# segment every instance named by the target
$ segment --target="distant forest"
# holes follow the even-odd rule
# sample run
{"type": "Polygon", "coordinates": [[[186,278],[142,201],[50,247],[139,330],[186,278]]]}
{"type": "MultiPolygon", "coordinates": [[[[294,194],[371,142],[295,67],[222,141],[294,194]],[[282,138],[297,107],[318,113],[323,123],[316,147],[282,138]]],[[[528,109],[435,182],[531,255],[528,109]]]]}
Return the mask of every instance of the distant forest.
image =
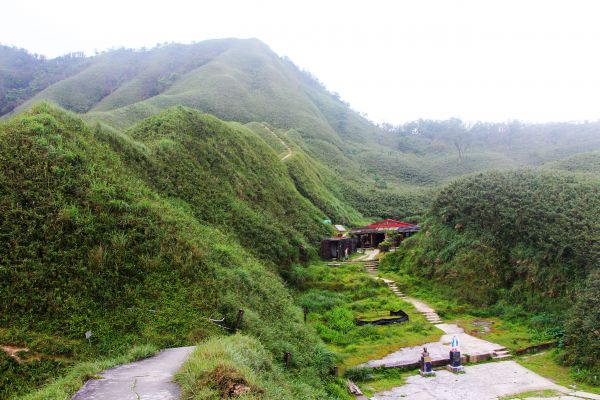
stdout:
{"type": "Polygon", "coordinates": [[[576,153],[589,151],[600,146],[600,121],[533,123],[522,122],[517,120],[498,123],[482,122],[468,123],[456,118],[444,120],[435,120],[421,119],[400,125],[382,124],[382,128],[397,135],[396,148],[402,152],[413,153],[420,155],[454,153],[457,158],[457,162],[462,163],[467,155],[481,151],[499,152],[524,164],[539,164],[576,153]]]}
{"type": "Polygon", "coordinates": [[[68,77],[85,67],[86,58],[83,52],[70,53],[60,57],[49,59],[42,55],[32,54],[26,50],[10,46],[0,45],[0,116],[8,113],[29,98],[52,84],[68,77]]]}

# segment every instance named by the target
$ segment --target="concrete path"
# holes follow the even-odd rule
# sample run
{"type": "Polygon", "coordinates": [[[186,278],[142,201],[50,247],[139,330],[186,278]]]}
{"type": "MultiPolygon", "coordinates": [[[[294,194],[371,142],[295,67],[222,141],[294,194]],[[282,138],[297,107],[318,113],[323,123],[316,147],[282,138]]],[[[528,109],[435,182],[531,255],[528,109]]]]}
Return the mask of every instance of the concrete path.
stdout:
{"type": "Polygon", "coordinates": [[[506,347],[466,334],[463,329],[454,324],[446,324],[432,307],[415,298],[407,296],[398,289],[395,281],[378,276],[378,260],[366,261],[377,252],[373,251],[365,254],[365,270],[375,279],[383,281],[394,294],[401,299],[413,305],[417,311],[424,315],[425,319],[444,332],[439,341],[425,344],[420,346],[403,348],[378,360],[372,360],[360,366],[363,367],[377,368],[382,366],[387,368],[402,367],[417,367],[424,346],[426,347],[432,358],[434,365],[442,365],[449,360],[450,344],[454,335],[459,340],[459,348],[465,361],[472,362],[485,361],[491,359],[499,360],[511,357],[506,347]]]}
{"type": "Polygon", "coordinates": [[[371,261],[375,260],[380,251],[377,249],[367,249],[366,251],[365,249],[365,254],[360,257],[359,257],[354,261],[371,261]]]}
{"type": "Polygon", "coordinates": [[[451,349],[451,341],[454,336],[458,338],[461,355],[465,357],[465,361],[474,362],[478,362],[487,360],[493,357],[495,353],[506,350],[503,346],[474,337],[465,333],[461,328],[454,324],[439,324],[435,326],[445,332],[441,337],[439,341],[425,344],[419,346],[403,348],[386,356],[381,359],[376,360],[372,360],[362,365],[364,367],[376,368],[383,366],[387,368],[400,367],[409,367],[418,365],[423,348],[426,347],[432,359],[434,365],[448,363],[449,359],[449,353],[451,349]]]}
{"type": "MultiPolygon", "coordinates": [[[[540,376],[512,361],[498,361],[510,357],[509,351],[503,346],[466,334],[463,329],[455,324],[444,323],[434,309],[420,300],[404,295],[393,280],[386,279],[378,276],[377,268],[379,263],[375,258],[378,253],[371,251],[356,260],[365,262],[365,269],[373,278],[384,282],[396,296],[411,304],[443,333],[439,341],[413,347],[403,348],[378,360],[372,360],[359,366],[374,368],[383,366],[387,368],[396,367],[418,367],[422,349],[426,347],[435,365],[444,365],[449,362],[450,342],[455,335],[458,339],[460,348],[464,361],[477,362],[492,359],[499,362],[469,366],[465,366],[466,373],[457,375],[445,370],[436,371],[436,376],[426,378],[416,375],[407,378],[407,384],[387,391],[375,394],[370,400],[392,400],[403,399],[426,400],[495,400],[500,397],[516,395],[531,391],[554,390],[557,396],[544,399],[565,400],[575,400],[579,399],[600,400],[598,395],[568,389],[540,376]]],[[[542,400],[531,396],[525,400],[542,400]]]]}
{"type": "Polygon", "coordinates": [[[375,394],[371,399],[376,400],[398,400],[402,399],[421,400],[494,400],[503,396],[509,396],[531,391],[552,390],[557,392],[557,398],[574,399],[597,399],[596,395],[574,391],[558,385],[549,380],[534,373],[513,361],[503,361],[465,367],[465,374],[454,374],[445,370],[437,371],[435,376],[426,378],[416,375],[408,377],[406,385],[394,388],[391,390],[375,394]]]}
{"type": "Polygon", "coordinates": [[[175,348],[162,350],[158,355],[147,359],[113,368],[100,374],[102,379],[89,380],[75,395],[71,400],[174,400],[179,399],[180,389],[172,380],[174,375],[181,367],[195,347],[187,347],[175,348]]]}

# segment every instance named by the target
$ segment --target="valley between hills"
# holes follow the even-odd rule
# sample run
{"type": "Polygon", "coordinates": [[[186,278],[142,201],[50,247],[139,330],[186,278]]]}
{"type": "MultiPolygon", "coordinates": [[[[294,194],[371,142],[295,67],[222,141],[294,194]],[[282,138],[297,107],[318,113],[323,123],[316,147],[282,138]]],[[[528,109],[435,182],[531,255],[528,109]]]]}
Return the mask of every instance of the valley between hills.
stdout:
{"type": "MultiPolygon", "coordinates": [[[[78,54],[43,60],[15,47],[0,47],[0,399],[70,399],[87,381],[109,369],[138,360],[152,370],[153,357],[171,358],[184,367],[171,370],[184,399],[349,399],[348,378],[367,396],[377,399],[418,398],[599,398],[600,346],[600,122],[531,124],[517,121],[501,123],[420,120],[397,126],[377,126],[360,115],[313,77],[256,39],[220,39],[188,45],[170,44],[147,50],[116,49],[90,57],[78,54]],[[421,230],[394,248],[392,234],[369,259],[351,253],[348,260],[322,261],[319,252],[321,240],[338,234],[332,226],[361,227],[386,218],[418,224],[421,230]],[[473,363],[466,358],[466,374],[420,378],[415,365],[397,365],[401,349],[436,343],[446,352],[444,334],[459,335],[466,354],[470,343],[490,342],[489,362],[473,363]],[[392,310],[404,310],[409,321],[390,325],[357,325],[355,321],[385,318],[392,310]],[[513,391],[503,380],[502,372],[521,376],[513,391]],[[159,349],[186,348],[184,356],[159,349]]],[[[142,388],[144,381],[134,379],[133,387],[142,388]]]]}

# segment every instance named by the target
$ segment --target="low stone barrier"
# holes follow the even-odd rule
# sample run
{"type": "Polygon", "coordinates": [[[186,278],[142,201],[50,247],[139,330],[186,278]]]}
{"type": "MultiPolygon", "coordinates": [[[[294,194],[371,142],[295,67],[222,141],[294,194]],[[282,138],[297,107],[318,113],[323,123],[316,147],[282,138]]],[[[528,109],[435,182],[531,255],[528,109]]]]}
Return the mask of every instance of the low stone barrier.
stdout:
{"type": "Polygon", "coordinates": [[[394,316],[396,318],[386,318],[370,321],[356,319],[355,324],[359,326],[370,325],[387,325],[399,323],[408,322],[410,317],[402,310],[397,311],[390,311],[390,316],[394,316]]]}

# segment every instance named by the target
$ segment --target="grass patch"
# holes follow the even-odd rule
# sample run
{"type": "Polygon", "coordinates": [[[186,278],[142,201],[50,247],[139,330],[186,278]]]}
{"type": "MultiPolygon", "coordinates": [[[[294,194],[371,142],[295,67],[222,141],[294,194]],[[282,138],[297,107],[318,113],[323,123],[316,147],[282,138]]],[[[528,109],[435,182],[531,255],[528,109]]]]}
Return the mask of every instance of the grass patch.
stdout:
{"type": "Polygon", "coordinates": [[[512,395],[503,396],[498,399],[503,400],[520,399],[524,399],[532,397],[539,398],[546,398],[559,396],[563,394],[559,392],[554,390],[543,390],[539,391],[530,391],[512,395]]]}
{"type": "Polygon", "coordinates": [[[375,281],[365,272],[362,264],[347,264],[337,267],[331,267],[323,263],[314,263],[304,270],[304,290],[297,294],[297,302],[309,310],[308,320],[333,352],[339,356],[342,371],[373,359],[378,359],[403,347],[412,346],[439,340],[442,332],[426,321],[424,317],[414,309],[412,305],[399,299],[380,281],[375,281]],[[371,320],[390,316],[389,311],[403,309],[409,316],[409,322],[385,326],[355,326],[354,319],[371,320]]]}
{"type": "Polygon", "coordinates": [[[313,369],[314,374],[306,375],[306,371],[300,371],[293,363],[287,371],[282,364],[274,359],[271,353],[265,349],[257,339],[239,334],[234,336],[214,338],[199,345],[176,376],[176,381],[180,383],[183,391],[182,398],[193,400],[203,400],[227,398],[240,396],[245,400],[298,398],[305,399],[318,399],[327,398],[350,399],[349,395],[342,389],[342,382],[333,378],[324,378],[320,376],[329,369],[328,359],[322,358],[320,368],[313,369]],[[296,382],[300,379],[307,384],[301,385],[296,382]],[[316,384],[314,384],[322,379],[326,382],[316,384]]]}
{"type": "Polygon", "coordinates": [[[558,354],[556,350],[552,350],[536,354],[519,357],[515,359],[516,362],[538,374],[551,380],[558,384],[566,387],[570,389],[578,390],[598,394],[600,394],[600,387],[587,384],[576,380],[572,375],[572,369],[566,366],[562,366],[557,362],[556,358],[558,354]]]}
{"type": "Polygon", "coordinates": [[[415,375],[415,371],[404,371],[400,369],[393,368],[389,369],[383,368],[372,369],[368,376],[364,379],[355,381],[366,396],[370,398],[372,396],[376,393],[389,390],[395,387],[403,386],[406,382],[406,378],[410,376],[415,375]]]}

